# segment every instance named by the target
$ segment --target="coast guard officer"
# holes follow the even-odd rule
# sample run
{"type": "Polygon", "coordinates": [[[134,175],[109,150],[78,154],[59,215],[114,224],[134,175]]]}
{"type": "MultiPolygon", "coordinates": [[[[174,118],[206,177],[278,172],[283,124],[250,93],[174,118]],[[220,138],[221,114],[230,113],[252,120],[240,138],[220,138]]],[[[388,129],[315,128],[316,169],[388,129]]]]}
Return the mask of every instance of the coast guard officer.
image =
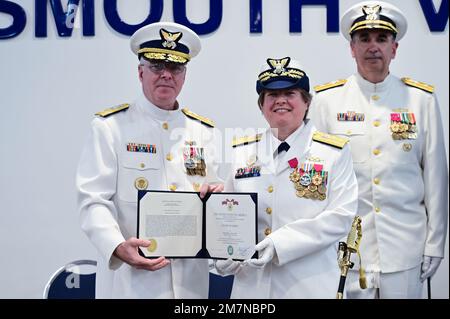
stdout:
{"type": "Polygon", "coordinates": [[[407,22],[402,12],[392,4],[376,1],[358,3],[346,11],[341,20],[341,31],[350,44],[351,51],[357,66],[357,73],[346,79],[315,87],[316,92],[310,114],[318,128],[327,132],[349,138],[355,170],[359,185],[359,197],[358,214],[362,216],[363,235],[360,247],[362,262],[367,268],[367,290],[360,289],[356,276],[356,266],[349,274],[346,287],[349,298],[421,298],[422,282],[435,273],[444,255],[448,212],[448,179],[442,123],[438,103],[432,86],[406,77],[399,78],[391,74],[389,68],[391,60],[395,58],[399,40],[406,34],[407,22]]]}
{"type": "Polygon", "coordinates": [[[221,260],[215,262],[217,272],[222,275],[235,274],[231,298],[334,298],[337,292],[340,273],[336,259],[338,241],[347,235],[357,208],[357,181],[353,170],[350,150],[346,139],[318,132],[310,120],[305,119],[311,99],[308,76],[297,60],[287,57],[280,59],[268,59],[261,69],[256,86],[259,97],[258,104],[270,128],[253,136],[239,137],[233,143],[233,159],[232,172],[225,185],[226,191],[249,192],[258,192],[258,243],[255,248],[259,253],[259,259],[251,259],[244,262],[221,260]]]}
{"type": "Polygon", "coordinates": [[[77,175],[78,201],[81,217],[81,227],[100,254],[96,279],[96,298],[208,298],[209,267],[207,259],[179,259],[169,260],[163,257],[147,259],[138,255],[137,248],[156,244],[151,241],[135,238],[137,227],[137,190],[202,191],[220,191],[224,186],[215,184],[218,180],[216,176],[217,164],[215,160],[213,122],[180,106],[177,99],[185,80],[187,63],[200,52],[200,39],[191,29],[175,23],[164,22],[147,25],[135,32],[130,40],[132,50],[139,58],[138,74],[142,85],[142,93],[132,104],[125,104],[98,112],[92,122],[92,130],[80,160],[77,175]]]}

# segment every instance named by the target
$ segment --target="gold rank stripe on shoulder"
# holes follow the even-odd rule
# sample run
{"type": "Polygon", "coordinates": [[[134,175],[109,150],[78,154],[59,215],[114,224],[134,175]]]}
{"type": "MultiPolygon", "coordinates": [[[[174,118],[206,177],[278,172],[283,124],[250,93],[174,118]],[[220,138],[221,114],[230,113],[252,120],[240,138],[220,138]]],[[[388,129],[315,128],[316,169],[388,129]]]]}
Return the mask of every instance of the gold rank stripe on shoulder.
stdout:
{"type": "Polygon", "coordinates": [[[342,149],[349,140],[345,138],[333,135],[327,134],[322,132],[316,131],[313,135],[313,140],[322,143],[326,144],[342,149]]]}
{"type": "Polygon", "coordinates": [[[262,136],[262,134],[256,134],[258,135],[250,136],[246,136],[238,138],[233,138],[232,145],[232,147],[236,147],[242,145],[247,145],[255,142],[259,142],[261,140],[262,136]]]}
{"type": "Polygon", "coordinates": [[[423,82],[416,81],[412,79],[407,77],[403,77],[401,80],[407,85],[413,87],[415,87],[422,90],[427,92],[432,93],[434,92],[434,86],[427,84],[423,82]]]}
{"type": "Polygon", "coordinates": [[[214,127],[215,125],[213,121],[205,117],[199,115],[191,111],[186,108],[183,108],[182,111],[186,116],[190,118],[195,119],[206,125],[210,127],[214,127]]]}
{"type": "Polygon", "coordinates": [[[111,115],[125,110],[129,108],[129,104],[127,103],[125,103],[120,105],[106,109],[102,111],[96,113],[94,114],[103,117],[107,117],[111,115]]]}
{"type": "Polygon", "coordinates": [[[333,88],[342,86],[348,81],[345,79],[341,79],[339,80],[338,80],[321,85],[314,86],[314,89],[316,93],[317,93],[333,88]]]}

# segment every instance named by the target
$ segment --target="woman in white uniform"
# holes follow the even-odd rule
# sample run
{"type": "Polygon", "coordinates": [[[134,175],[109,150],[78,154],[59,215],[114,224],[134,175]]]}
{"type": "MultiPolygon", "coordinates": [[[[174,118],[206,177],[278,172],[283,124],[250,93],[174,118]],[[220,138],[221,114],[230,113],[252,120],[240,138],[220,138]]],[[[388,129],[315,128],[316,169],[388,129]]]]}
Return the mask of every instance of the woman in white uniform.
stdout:
{"type": "Polygon", "coordinates": [[[215,261],[217,272],[222,275],[235,274],[231,298],[335,298],[338,286],[340,273],[336,258],[338,242],[347,235],[357,210],[357,183],[352,164],[351,155],[346,139],[318,132],[306,117],[311,100],[308,77],[298,61],[288,57],[281,59],[267,59],[261,70],[256,85],[259,96],[258,104],[270,128],[253,136],[240,137],[233,142],[233,161],[232,170],[225,186],[225,191],[258,193],[258,243],[255,248],[260,258],[239,262],[232,259],[215,261]]]}

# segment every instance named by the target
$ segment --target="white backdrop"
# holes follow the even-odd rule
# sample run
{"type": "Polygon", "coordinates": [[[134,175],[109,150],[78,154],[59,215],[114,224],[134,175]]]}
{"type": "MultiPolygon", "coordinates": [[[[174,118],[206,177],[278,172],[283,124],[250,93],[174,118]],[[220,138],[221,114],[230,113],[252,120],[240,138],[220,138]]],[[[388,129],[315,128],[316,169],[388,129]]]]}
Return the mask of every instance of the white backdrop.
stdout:
{"type": "MultiPolygon", "coordinates": [[[[0,249],[1,253],[0,298],[40,298],[47,280],[56,269],[72,260],[97,257],[94,249],[80,230],[76,205],[75,174],[80,152],[88,133],[90,122],[95,112],[120,103],[132,101],[140,89],[137,73],[137,59],[130,51],[128,38],[117,33],[108,25],[103,12],[103,1],[95,1],[95,37],[83,37],[80,28],[76,28],[71,38],[58,38],[53,18],[49,9],[47,38],[34,38],[34,1],[17,1],[27,12],[27,26],[18,37],[0,41],[0,143],[2,155],[0,159],[0,249]]],[[[179,100],[181,104],[204,116],[212,118],[220,129],[231,127],[264,127],[265,122],[257,110],[256,102],[255,81],[261,65],[267,57],[291,56],[300,60],[314,85],[346,77],[356,70],[346,40],[338,33],[326,33],[326,11],[324,7],[308,7],[303,10],[303,33],[289,34],[289,9],[287,0],[263,0],[263,33],[254,35],[249,32],[249,0],[224,0],[223,17],[220,27],[213,33],[202,37],[203,51],[189,64],[187,80],[179,100]]],[[[444,32],[430,33],[418,0],[399,0],[394,3],[403,10],[408,19],[409,28],[405,37],[401,40],[397,57],[391,65],[392,72],[399,76],[406,76],[435,85],[443,116],[448,164],[449,48],[448,23],[444,32]]],[[[121,18],[131,24],[139,23],[147,16],[150,1],[146,0],[118,0],[121,18]]],[[[449,285],[448,240],[447,236],[446,258],[432,282],[434,298],[449,298],[449,285]]],[[[187,17],[193,22],[202,23],[209,17],[209,0],[189,0],[187,17]]],[[[173,21],[172,0],[165,0],[162,20],[173,21]]],[[[10,16],[0,13],[0,29],[11,25],[10,16]]],[[[340,7],[341,14],[357,0],[341,0],[340,7]]],[[[435,0],[435,6],[439,7],[442,0],[435,0]]]]}

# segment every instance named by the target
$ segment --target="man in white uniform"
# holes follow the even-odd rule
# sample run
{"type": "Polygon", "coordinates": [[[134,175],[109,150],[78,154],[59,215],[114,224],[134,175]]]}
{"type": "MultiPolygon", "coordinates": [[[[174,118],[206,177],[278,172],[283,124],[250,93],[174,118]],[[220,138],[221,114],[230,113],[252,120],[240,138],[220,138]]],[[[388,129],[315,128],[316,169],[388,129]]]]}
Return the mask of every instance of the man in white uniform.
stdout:
{"type": "Polygon", "coordinates": [[[271,128],[260,133],[236,139],[233,144],[233,167],[225,187],[227,191],[258,192],[258,243],[255,248],[259,253],[259,258],[240,262],[231,260],[215,261],[216,269],[220,275],[235,274],[231,298],[335,298],[338,287],[340,272],[336,258],[338,241],[347,235],[357,208],[357,181],[353,170],[350,150],[345,139],[317,132],[311,121],[305,119],[311,99],[309,92],[309,79],[299,62],[288,57],[281,59],[267,59],[257,80],[258,105],[271,128]]]}
{"type": "Polygon", "coordinates": [[[389,72],[390,61],[395,58],[399,40],[406,34],[407,23],[403,13],[391,4],[375,1],[358,3],[346,11],[341,20],[341,30],[345,38],[350,41],[351,51],[357,65],[357,73],[346,79],[315,87],[316,92],[310,114],[318,129],[350,139],[353,161],[359,186],[358,214],[362,215],[363,238],[360,246],[362,261],[367,273],[367,289],[363,290],[358,285],[356,266],[349,274],[346,288],[349,298],[421,298],[423,281],[434,274],[443,258],[448,216],[448,179],[442,123],[438,103],[432,86],[405,77],[400,79],[389,72]]]}
{"type": "Polygon", "coordinates": [[[77,173],[78,200],[81,217],[81,227],[99,252],[96,291],[96,298],[207,298],[209,271],[207,259],[177,259],[169,260],[163,257],[147,259],[138,254],[138,248],[156,244],[149,241],[135,238],[137,230],[137,190],[201,191],[202,195],[208,191],[220,191],[224,185],[217,185],[214,136],[213,122],[179,106],[177,99],[185,80],[187,62],[197,55],[200,49],[200,39],[192,30],[175,23],[154,23],[139,29],[131,38],[131,49],[139,58],[138,72],[143,92],[134,103],[121,105],[98,113],[92,122],[92,131],[82,154],[77,173]]]}

